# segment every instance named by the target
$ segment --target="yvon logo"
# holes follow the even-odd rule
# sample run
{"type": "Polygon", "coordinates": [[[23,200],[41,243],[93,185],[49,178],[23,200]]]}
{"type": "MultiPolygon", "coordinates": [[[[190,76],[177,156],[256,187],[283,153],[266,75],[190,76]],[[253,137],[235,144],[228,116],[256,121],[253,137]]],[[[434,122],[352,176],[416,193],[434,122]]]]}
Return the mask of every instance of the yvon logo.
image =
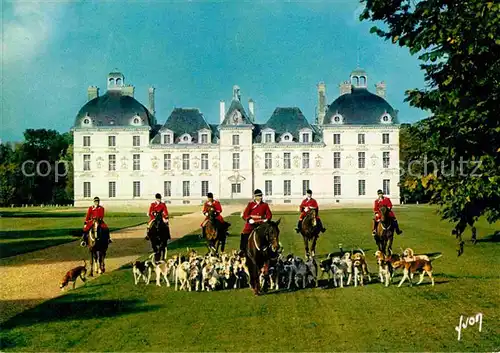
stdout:
{"type": "Polygon", "coordinates": [[[479,313],[475,315],[477,316],[472,316],[464,319],[464,317],[462,314],[460,317],[459,325],[455,327],[455,329],[458,333],[458,342],[459,340],[460,342],[462,329],[466,329],[469,326],[473,326],[477,323],[479,323],[479,332],[483,331],[482,330],[482,324],[483,314],[479,313]]]}

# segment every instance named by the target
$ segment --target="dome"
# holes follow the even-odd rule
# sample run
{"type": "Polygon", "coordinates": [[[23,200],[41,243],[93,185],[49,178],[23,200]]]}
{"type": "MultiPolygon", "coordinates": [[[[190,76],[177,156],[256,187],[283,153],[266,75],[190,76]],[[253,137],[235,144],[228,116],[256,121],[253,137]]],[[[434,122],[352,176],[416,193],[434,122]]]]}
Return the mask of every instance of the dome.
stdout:
{"type": "Polygon", "coordinates": [[[385,99],[377,95],[370,92],[365,88],[360,88],[352,87],[351,93],[344,94],[333,101],[329,107],[324,119],[324,124],[331,124],[337,122],[350,125],[370,125],[388,123],[397,124],[397,113],[385,99]]]}
{"type": "Polygon", "coordinates": [[[123,94],[119,91],[107,91],[104,95],[95,98],[87,102],[80,110],[75,119],[75,127],[110,126],[150,126],[153,119],[147,108],[131,96],[123,94]]]}

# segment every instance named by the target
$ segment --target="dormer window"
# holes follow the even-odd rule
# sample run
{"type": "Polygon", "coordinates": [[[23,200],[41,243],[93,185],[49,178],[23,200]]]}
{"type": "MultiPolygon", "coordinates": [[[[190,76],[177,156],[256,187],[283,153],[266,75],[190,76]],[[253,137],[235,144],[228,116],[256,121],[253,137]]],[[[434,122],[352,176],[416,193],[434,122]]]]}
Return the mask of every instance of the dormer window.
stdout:
{"type": "Polygon", "coordinates": [[[141,120],[140,116],[137,115],[133,117],[132,121],[132,125],[137,126],[142,125],[142,118],[141,120]]]}
{"type": "Polygon", "coordinates": [[[171,144],[172,142],[172,138],[171,134],[163,134],[163,144],[171,144]]]}
{"type": "Polygon", "coordinates": [[[203,133],[202,135],[201,133],[201,138],[200,142],[203,144],[207,144],[208,142],[208,135],[207,133],[203,133]]]}
{"type": "Polygon", "coordinates": [[[381,123],[388,124],[392,123],[392,116],[390,114],[386,113],[384,113],[381,118],[381,120],[380,118],[381,123]]]}
{"type": "Polygon", "coordinates": [[[337,113],[331,119],[331,124],[342,124],[344,123],[344,119],[342,115],[337,113]]]}
{"type": "Polygon", "coordinates": [[[82,121],[82,125],[85,126],[90,126],[92,125],[92,121],[90,117],[87,113],[83,120],[82,121]]]}
{"type": "Polygon", "coordinates": [[[265,136],[265,143],[271,143],[272,141],[272,133],[266,133],[265,136]]]}
{"type": "Polygon", "coordinates": [[[198,132],[198,143],[202,144],[206,144],[210,143],[211,139],[211,135],[209,130],[207,129],[203,129],[198,132]]]}
{"type": "Polygon", "coordinates": [[[192,142],[192,138],[189,134],[185,134],[181,136],[179,140],[180,143],[190,143],[192,142]]]}
{"type": "Polygon", "coordinates": [[[265,143],[274,143],[275,141],[275,133],[274,129],[270,128],[264,128],[266,129],[262,130],[262,142],[265,143]]]}
{"type": "Polygon", "coordinates": [[[305,143],[311,143],[312,141],[312,131],[309,129],[304,129],[300,131],[300,142],[305,143]]]}
{"type": "Polygon", "coordinates": [[[293,141],[293,136],[289,133],[284,133],[281,137],[280,142],[287,143],[289,143],[293,141]]]}

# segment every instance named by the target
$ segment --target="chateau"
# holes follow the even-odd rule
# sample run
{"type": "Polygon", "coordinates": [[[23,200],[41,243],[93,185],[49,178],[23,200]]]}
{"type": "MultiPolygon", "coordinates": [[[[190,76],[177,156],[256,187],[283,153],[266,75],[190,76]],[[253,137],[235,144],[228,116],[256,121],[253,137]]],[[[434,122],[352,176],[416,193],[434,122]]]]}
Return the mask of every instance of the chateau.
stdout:
{"type": "Polygon", "coordinates": [[[368,91],[368,77],[365,71],[357,69],[339,87],[339,96],[328,106],[326,99],[326,84],[317,84],[318,104],[314,123],[310,123],[299,107],[277,107],[265,123],[256,123],[253,99],[248,100],[248,110],[242,104],[240,88],[234,85],[230,105],[221,100],[219,124],[210,124],[198,109],[175,108],[165,121],[157,121],[155,109],[155,88],[149,87],[149,102],[147,108],[134,98],[134,86],[126,85],[123,74],[114,71],[108,75],[106,93],[100,96],[98,87],[88,87],[88,101],[77,114],[73,128],[74,140],[74,176],[75,206],[88,206],[96,195],[107,205],[148,205],[154,198],[155,193],[160,192],[168,204],[198,204],[205,200],[207,192],[213,192],[216,198],[224,201],[231,199],[249,201],[255,188],[261,189],[267,202],[275,204],[300,203],[309,188],[313,190],[313,196],[321,203],[354,204],[369,204],[375,199],[377,189],[383,189],[395,204],[399,204],[399,125],[397,113],[385,99],[386,86],[383,82],[375,85],[375,93],[368,91]]]}

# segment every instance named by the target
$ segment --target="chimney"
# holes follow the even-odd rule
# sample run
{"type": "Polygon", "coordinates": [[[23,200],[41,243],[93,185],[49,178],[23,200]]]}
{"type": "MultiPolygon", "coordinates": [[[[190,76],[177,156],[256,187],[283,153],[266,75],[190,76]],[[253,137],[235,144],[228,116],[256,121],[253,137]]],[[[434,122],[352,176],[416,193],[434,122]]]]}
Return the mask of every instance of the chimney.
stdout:
{"type": "Polygon", "coordinates": [[[134,97],[135,87],[131,85],[126,85],[121,88],[122,94],[123,95],[129,96],[133,98],[134,97]]]}
{"type": "Polygon", "coordinates": [[[89,86],[88,89],[88,101],[92,100],[93,99],[98,97],[99,95],[99,88],[96,86],[89,86]]]}
{"type": "Polygon", "coordinates": [[[317,119],[317,123],[319,124],[323,124],[324,117],[326,113],[326,86],[324,82],[320,82],[317,86],[318,94],[318,104],[317,119]]]}
{"type": "Polygon", "coordinates": [[[340,95],[349,94],[352,92],[352,86],[350,81],[345,81],[339,85],[340,89],[340,95]]]}
{"type": "Polygon", "coordinates": [[[148,91],[149,93],[149,110],[152,115],[156,115],[155,108],[155,88],[150,86],[148,91]]]}
{"type": "Polygon", "coordinates": [[[225,103],[222,99],[220,102],[220,124],[222,124],[225,118],[225,103]]]}
{"type": "Polygon", "coordinates": [[[250,118],[252,122],[255,122],[255,116],[254,107],[254,103],[253,99],[249,99],[248,106],[249,104],[249,108],[250,118]]]}
{"type": "Polygon", "coordinates": [[[383,81],[381,82],[380,82],[375,85],[376,89],[376,95],[381,96],[379,97],[385,98],[386,94],[386,85],[384,81],[383,81]]]}

